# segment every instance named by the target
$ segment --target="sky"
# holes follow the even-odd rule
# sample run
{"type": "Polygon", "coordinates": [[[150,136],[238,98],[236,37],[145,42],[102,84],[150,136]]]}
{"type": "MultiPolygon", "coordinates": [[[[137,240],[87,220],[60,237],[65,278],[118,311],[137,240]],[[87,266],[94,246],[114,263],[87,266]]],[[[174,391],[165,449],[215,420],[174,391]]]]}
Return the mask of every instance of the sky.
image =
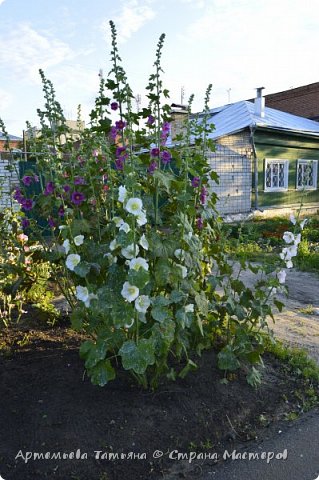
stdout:
{"type": "Polygon", "coordinates": [[[39,70],[43,69],[47,78],[52,81],[67,119],[76,119],[77,107],[81,103],[83,119],[87,121],[99,87],[99,72],[101,68],[105,79],[110,69],[110,34],[109,21],[114,20],[117,29],[120,54],[134,95],[141,97],[141,106],[147,106],[145,87],[152,72],[157,42],[162,33],[166,34],[162,58],[163,81],[170,94],[170,103],[180,103],[183,88],[185,104],[191,94],[195,94],[194,111],[200,111],[203,107],[205,91],[209,83],[213,84],[210,108],[254,97],[256,87],[265,87],[264,94],[272,93],[319,81],[319,56],[316,50],[319,38],[319,15],[318,0],[27,0],[0,0],[0,114],[10,134],[21,136],[27,120],[33,125],[39,125],[36,110],[44,105],[39,70]]]}

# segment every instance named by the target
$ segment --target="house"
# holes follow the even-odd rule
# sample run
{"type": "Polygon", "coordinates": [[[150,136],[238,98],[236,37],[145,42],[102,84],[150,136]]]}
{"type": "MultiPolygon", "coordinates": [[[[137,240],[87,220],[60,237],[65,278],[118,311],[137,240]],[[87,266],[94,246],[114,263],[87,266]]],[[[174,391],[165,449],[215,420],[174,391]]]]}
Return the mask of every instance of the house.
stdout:
{"type": "MultiPolygon", "coordinates": [[[[216,151],[209,155],[210,166],[221,176],[219,185],[212,183],[211,188],[219,197],[217,207],[222,215],[239,214],[262,210],[272,214],[282,214],[298,208],[303,202],[303,208],[316,211],[319,207],[318,172],[319,148],[319,123],[308,119],[264,106],[261,87],[254,102],[242,101],[214,109],[209,112],[208,122],[215,125],[214,131],[209,135],[216,143],[216,151]]],[[[199,114],[199,120],[203,114],[199,114]]]]}
{"type": "Polygon", "coordinates": [[[269,107],[314,120],[319,122],[319,82],[311,84],[271,94],[265,95],[265,105],[269,107]]]}
{"type": "Polygon", "coordinates": [[[20,150],[21,146],[22,138],[12,135],[8,135],[8,139],[1,131],[0,134],[0,210],[7,207],[12,206],[12,203],[10,193],[14,185],[18,184],[18,169],[13,167],[13,168],[10,167],[12,158],[16,158],[20,159],[22,151],[20,150]],[[9,145],[7,145],[7,141],[9,141],[9,145]]]}

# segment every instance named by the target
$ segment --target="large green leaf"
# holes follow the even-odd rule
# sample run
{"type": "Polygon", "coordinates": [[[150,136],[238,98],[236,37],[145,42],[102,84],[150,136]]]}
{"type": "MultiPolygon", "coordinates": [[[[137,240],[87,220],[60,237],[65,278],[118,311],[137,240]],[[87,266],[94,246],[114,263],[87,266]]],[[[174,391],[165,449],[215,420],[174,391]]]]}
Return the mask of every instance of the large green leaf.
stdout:
{"type": "Polygon", "coordinates": [[[237,370],[240,366],[240,363],[236,356],[232,350],[230,345],[227,345],[219,352],[218,357],[218,367],[223,370],[233,371],[237,370]]]}
{"type": "Polygon", "coordinates": [[[89,340],[83,343],[80,348],[80,356],[85,359],[85,368],[90,369],[96,365],[99,361],[104,360],[106,355],[107,349],[107,345],[106,341],[102,339],[98,339],[96,343],[89,340]]]}
{"type": "Polygon", "coordinates": [[[88,370],[88,373],[91,379],[91,382],[96,385],[100,386],[104,386],[110,381],[114,379],[116,375],[114,369],[111,364],[109,360],[106,359],[97,363],[94,367],[88,370]]]}
{"type": "Polygon", "coordinates": [[[172,315],[171,311],[167,308],[163,306],[153,306],[152,310],[151,311],[151,315],[153,319],[161,323],[165,320],[172,317],[172,315]]]}
{"type": "Polygon", "coordinates": [[[155,363],[154,349],[154,345],[152,339],[142,339],[136,344],[134,340],[129,340],[124,343],[119,351],[119,355],[121,356],[123,368],[126,370],[132,370],[138,374],[144,374],[148,366],[155,363]]]}

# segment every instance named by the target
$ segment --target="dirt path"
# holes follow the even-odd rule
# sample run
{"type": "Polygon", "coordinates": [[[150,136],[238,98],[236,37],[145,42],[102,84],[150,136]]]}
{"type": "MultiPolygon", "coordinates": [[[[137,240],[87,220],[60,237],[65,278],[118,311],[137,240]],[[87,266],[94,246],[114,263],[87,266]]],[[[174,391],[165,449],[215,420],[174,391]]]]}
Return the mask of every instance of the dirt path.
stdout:
{"type": "MultiPolygon", "coordinates": [[[[294,346],[305,348],[311,357],[315,359],[319,365],[319,275],[306,272],[301,272],[296,269],[292,269],[287,272],[286,283],[289,290],[288,297],[281,295],[277,296],[285,305],[283,312],[275,314],[275,324],[269,319],[269,326],[274,332],[277,338],[294,346]],[[310,314],[302,311],[309,306],[314,307],[309,309],[310,314]]],[[[241,276],[244,282],[252,285],[254,280],[254,275],[250,272],[244,272],[241,276]]]]}

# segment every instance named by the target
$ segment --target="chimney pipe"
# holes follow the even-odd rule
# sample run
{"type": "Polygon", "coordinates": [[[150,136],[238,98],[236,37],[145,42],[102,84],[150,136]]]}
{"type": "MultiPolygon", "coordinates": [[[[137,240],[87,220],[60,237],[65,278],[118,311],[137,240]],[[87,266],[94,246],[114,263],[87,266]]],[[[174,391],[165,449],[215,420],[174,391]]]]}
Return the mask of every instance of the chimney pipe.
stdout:
{"type": "Polygon", "coordinates": [[[254,103],[255,107],[255,115],[263,118],[265,115],[265,109],[264,111],[265,105],[265,99],[262,95],[262,90],[266,87],[259,87],[255,89],[257,90],[257,95],[254,103]]]}

